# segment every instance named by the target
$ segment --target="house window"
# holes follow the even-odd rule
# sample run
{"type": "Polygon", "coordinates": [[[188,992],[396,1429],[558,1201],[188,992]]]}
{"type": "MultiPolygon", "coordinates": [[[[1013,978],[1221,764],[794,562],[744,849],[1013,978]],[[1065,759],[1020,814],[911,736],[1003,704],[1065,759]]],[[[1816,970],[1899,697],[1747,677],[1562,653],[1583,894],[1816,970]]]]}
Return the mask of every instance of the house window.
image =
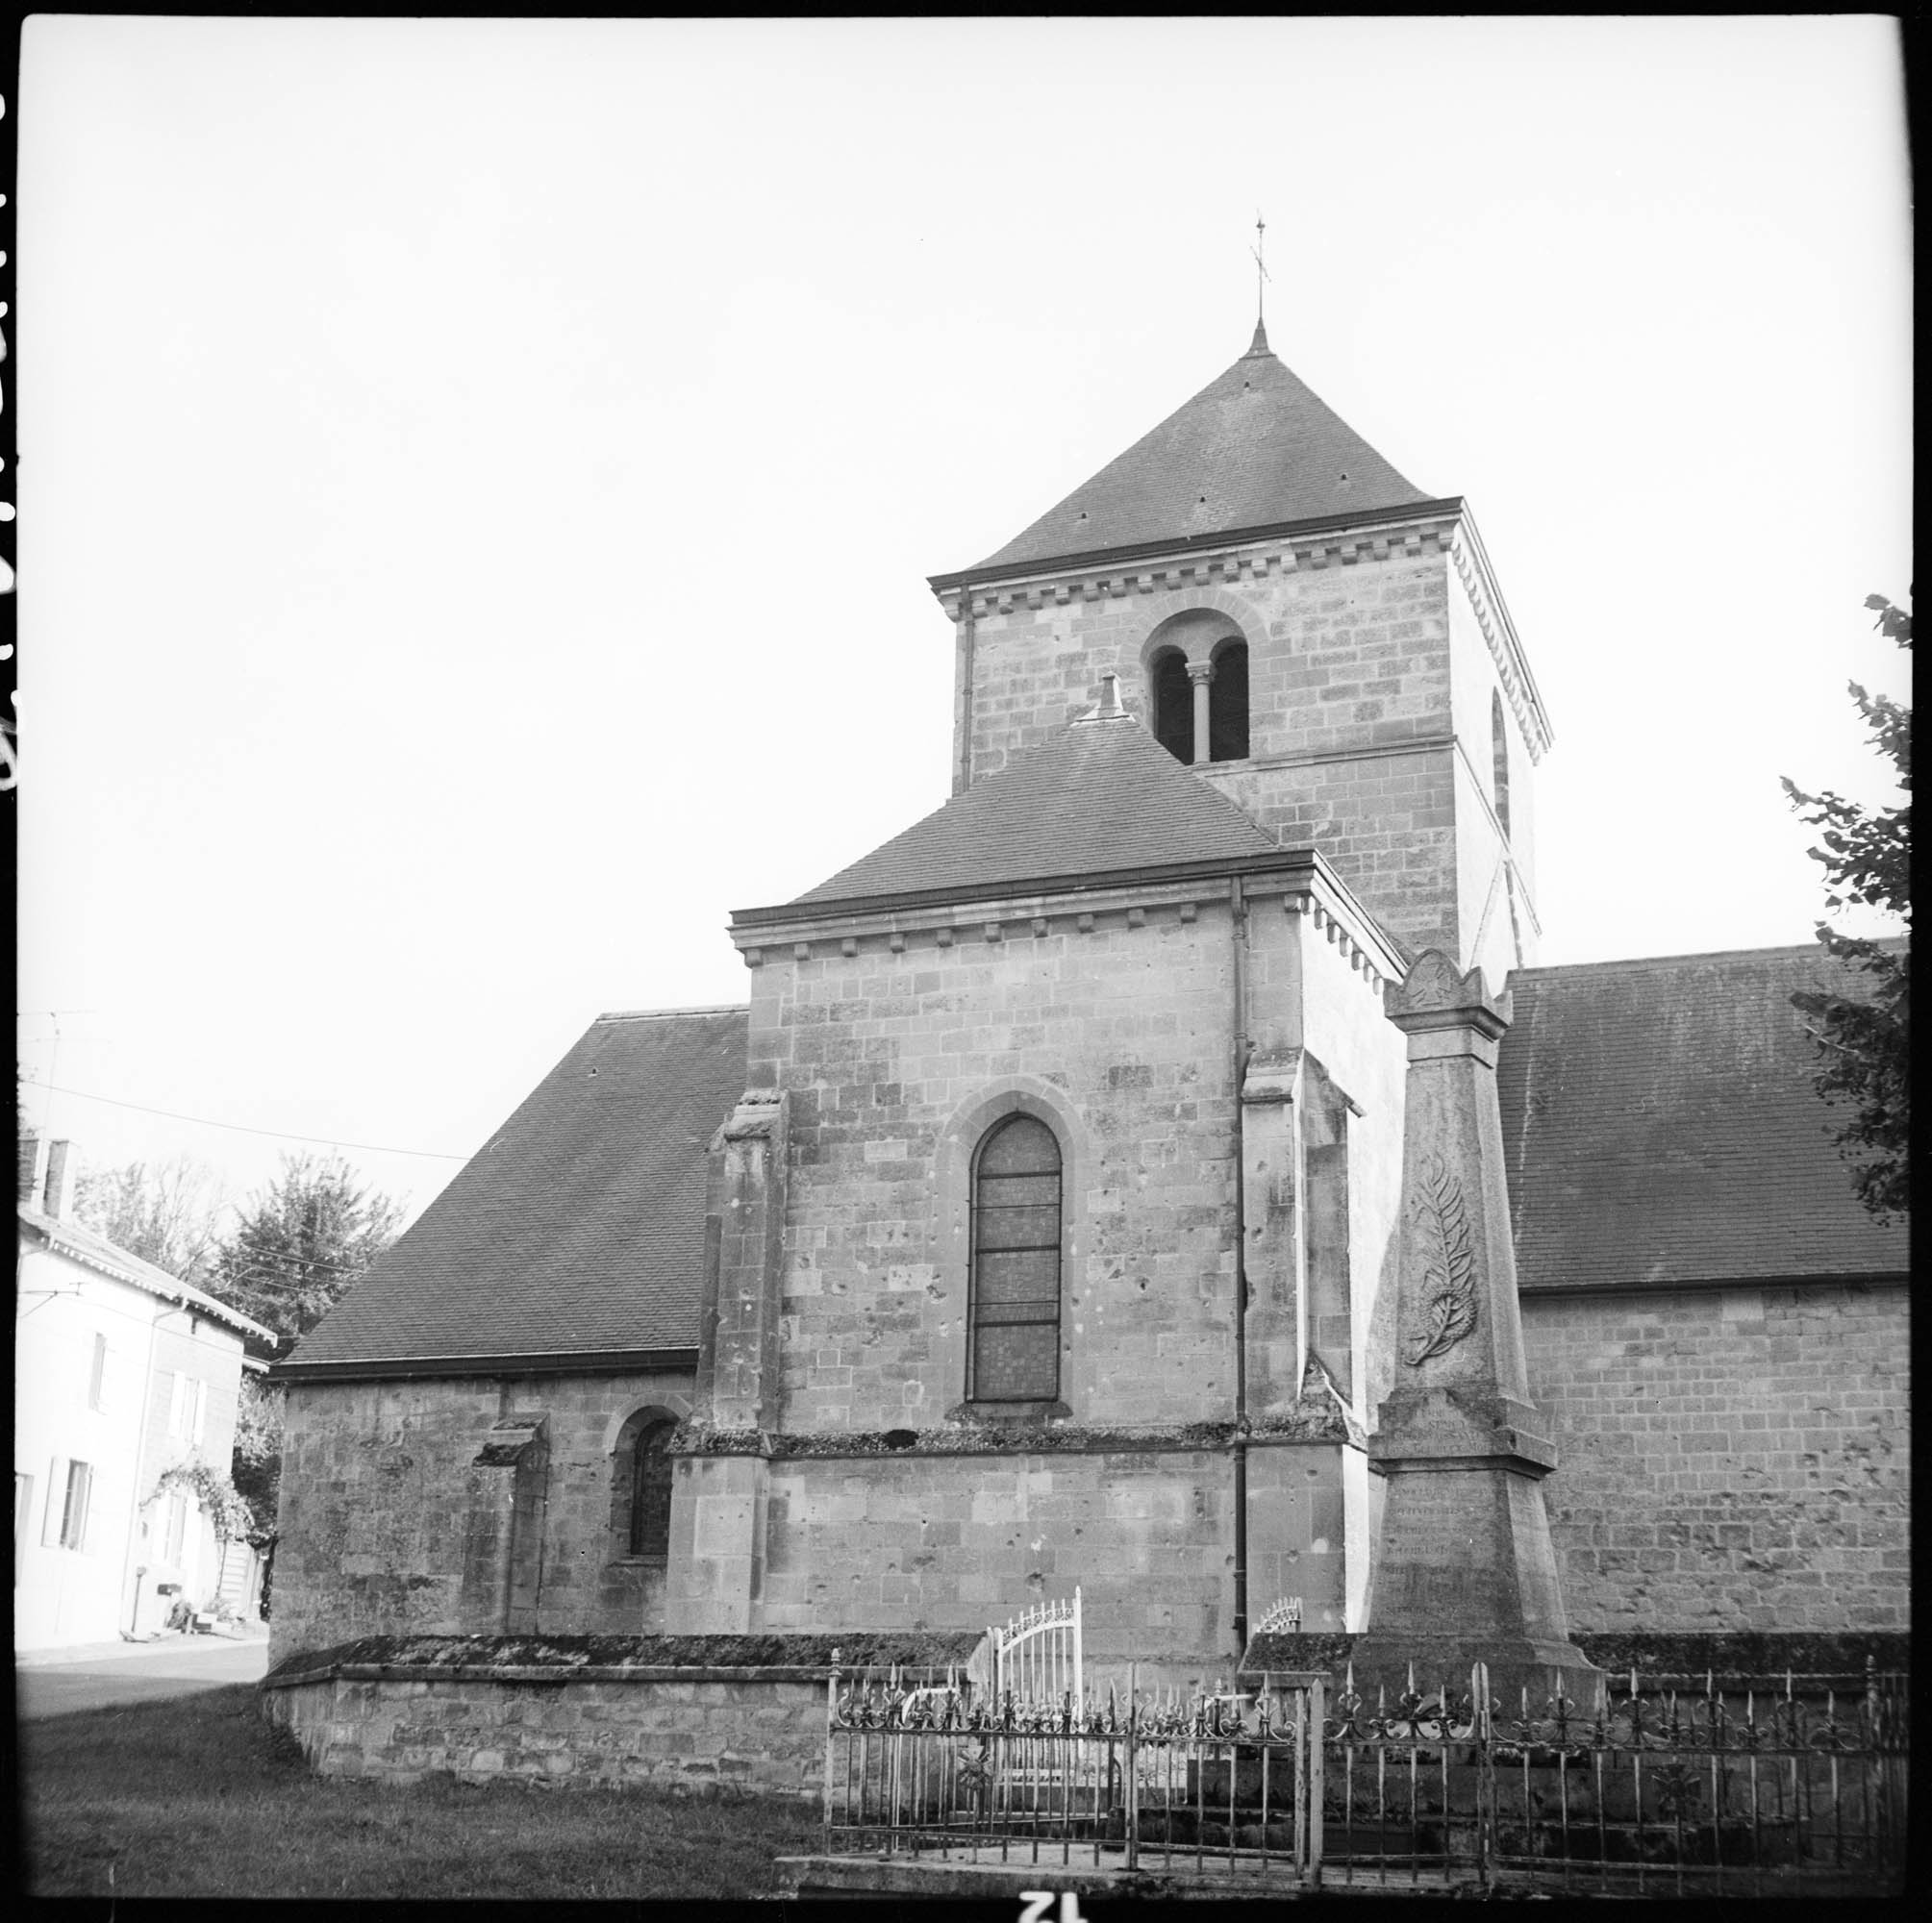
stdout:
{"type": "Polygon", "coordinates": [[[1505,840],[1510,837],[1508,739],[1504,712],[1499,691],[1493,690],[1492,712],[1493,797],[1496,816],[1505,840]]]}
{"type": "Polygon", "coordinates": [[[71,1461],[67,1467],[59,1541],[61,1546],[78,1551],[85,1547],[91,1488],[91,1467],[84,1461],[71,1461]]]}
{"type": "Polygon", "coordinates": [[[1219,645],[1213,657],[1213,678],[1210,687],[1209,759],[1214,762],[1246,759],[1249,754],[1249,705],[1248,648],[1244,641],[1231,640],[1219,645]]]}
{"type": "Polygon", "coordinates": [[[205,1439],[206,1422],[206,1384],[181,1373],[176,1373],[172,1379],[168,1424],[168,1433],[171,1437],[199,1443],[205,1439]]]}
{"type": "Polygon", "coordinates": [[[669,1548],[673,1460],[667,1449],[678,1425],[675,1418],[663,1409],[646,1409],[632,1415],[620,1430],[614,1456],[613,1556],[665,1561],[669,1548]]]}
{"type": "Polygon", "coordinates": [[[105,1336],[95,1334],[93,1345],[88,1392],[88,1408],[97,1411],[102,1410],[108,1347],[105,1336]]]}
{"type": "Polygon", "coordinates": [[[1174,648],[1161,652],[1152,664],[1153,731],[1157,741],[1180,762],[1191,764],[1193,759],[1192,695],[1185,656],[1174,648]]]}
{"type": "Polygon", "coordinates": [[[994,1127],[983,1140],[974,1170],[972,1218],[973,1235],[967,1397],[980,1402],[1053,1401],[1059,1393],[1061,1221],[1061,1153],[1054,1132],[1033,1115],[1010,1115],[994,1127]]]}

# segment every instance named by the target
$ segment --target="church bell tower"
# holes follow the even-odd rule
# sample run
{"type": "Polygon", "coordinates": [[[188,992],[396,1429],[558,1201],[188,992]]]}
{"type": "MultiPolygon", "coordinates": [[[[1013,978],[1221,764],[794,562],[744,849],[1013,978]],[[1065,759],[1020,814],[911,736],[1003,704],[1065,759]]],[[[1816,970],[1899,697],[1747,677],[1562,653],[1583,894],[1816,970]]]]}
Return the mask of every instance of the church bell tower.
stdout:
{"type": "Polygon", "coordinates": [[[1414,952],[1436,946],[1496,980],[1538,957],[1531,775],[1551,738],[1548,720],[1466,502],[1418,490],[1276,358],[1260,324],[1246,352],[1215,381],[1007,544],[975,565],[930,580],[956,629],[954,792],[1053,736],[1089,705],[1104,674],[1115,674],[1126,704],[1168,751],[1242,808],[1284,846],[1317,849],[1391,934],[1414,952]]]}

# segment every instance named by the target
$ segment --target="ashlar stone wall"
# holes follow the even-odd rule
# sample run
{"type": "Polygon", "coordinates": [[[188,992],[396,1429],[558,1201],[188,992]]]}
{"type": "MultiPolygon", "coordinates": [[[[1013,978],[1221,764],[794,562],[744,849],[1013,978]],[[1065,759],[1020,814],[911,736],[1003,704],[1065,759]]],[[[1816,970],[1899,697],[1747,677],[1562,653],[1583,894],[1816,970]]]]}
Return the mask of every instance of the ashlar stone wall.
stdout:
{"type": "Polygon", "coordinates": [[[846,957],[834,942],[754,971],[749,1053],[751,1086],[783,1087],[790,1101],[790,1186],[782,1296],[782,1426],[789,1431],[881,1430],[936,1424],[966,1396],[970,1154],[984,1130],[1011,1108],[1028,1107],[1053,1126],[1062,1145],[1064,1209],[1061,1401],[1072,1421],[1163,1423],[1229,1415],[1233,1408],[1234,1217],[1231,937],[1226,905],[1210,901],[1018,920],[907,935],[900,952],[874,938],[846,957]]]}
{"type": "Polygon", "coordinates": [[[1902,1286],[1741,1286],[1618,1297],[1533,1295],[1523,1301],[1523,1328],[1533,1391],[1560,1452],[1559,1467],[1543,1486],[1570,1621],[1578,1631],[1902,1631],[1909,1623],[1909,1357],[1907,1298],[1902,1286]]]}
{"type": "Polygon", "coordinates": [[[271,1632],[274,1660],[359,1636],[417,1633],[494,1633],[510,1627],[559,1634],[641,1634],[663,1626],[665,1564],[630,1558],[614,1511],[615,1449],[625,1417],[645,1407],[682,1418],[690,1411],[690,1375],[640,1373],[612,1376],[291,1384],[288,1397],[271,1632]],[[516,1474],[477,1464],[495,1424],[515,1416],[542,1418],[542,1468],[517,1526],[509,1524],[516,1474]],[[521,1621],[505,1621],[505,1587],[514,1587],[521,1621]]]}
{"type": "Polygon", "coordinates": [[[1117,673],[1123,702],[1152,727],[1151,660],[1169,638],[1204,654],[1218,635],[1239,632],[1249,644],[1250,757],[1204,772],[1289,847],[1318,847],[1368,910],[1416,950],[1438,945],[1492,972],[1535,961],[1533,768],[1520,676],[1502,676],[1508,628],[1466,532],[1451,519],[1425,527],[1313,537],[1178,562],[1099,566],[1061,579],[996,584],[946,598],[958,631],[955,767],[977,781],[1091,708],[1103,673],[1117,673]],[[1494,887],[1501,843],[1491,806],[1492,694],[1502,694],[1511,761],[1512,865],[1494,887]]]}
{"type": "MultiPolygon", "coordinates": [[[[747,1396],[761,1286],[733,1256],[710,1393],[737,1434],[680,1464],[672,1547],[682,1571],[671,1627],[984,1626],[1080,1586],[1123,1656],[1228,1654],[1233,1636],[1239,1251],[1246,1239],[1246,1416],[1266,1436],[1249,1454],[1250,1605],[1300,1594],[1307,1621],[1342,1623],[1365,1540],[1344,1515],[1345,1417],[1365,1413],[1359,1353],[1393,1236],[1401,1132],[1402,1041],[1386,1019],[1367,953],[1317,901],[1341,898],[1312,872],[1251,879],[1241,956],[1251,1062],[1239,1104],[1234,1085],[1237,924],[1223,878],[879,919],[803,923],[771,936],[753,966],[745,1139],[785,1146],[776,1386],[768,1396],[747,1396]],[[1061,1376],[1052,1406],[1015,1408],[967,1400],[972,1155],[989,1127],[1017,1109],[1051,1126],[1063,1154],[1061,1376]],[[1346,1178],[1328,1181],[1323,1236],[1304,1244],[1315,1154],[1346,1178]],[[1311,1303],[1317,1299],[1334,1371],[1311,1371],[1311,1303]],[[1038,1450],[1015,1421],[1051,1425],[1038,1450]],[[1004,1430],[998,1449],[961,1431],[1004,1430]]],[[[779,1188],[771,1174],[728,1190],[739,1213],[719,1248],[750,1249],[779,1188]]]]}
{"type": "MultiPolygon", "coordinates": [[[[1189,1655],[1233,1657],[1233,1459],[1229,1450],[1172,1447],[1108,1451],[793,1459],[772,1464],[765,1626],[772,1630],[878,1627],[976,1630],[1006,1621],[1038,1602],[1081,1596],[1090,1661],[1152,1663],[1189,1655]]],[[[1257,1611],[1287,1593],[1301,1596],[1308,1624],[1342,1627],[1344,1588],[1342,1444],[1313,1441],[1249,1450],[1251,1602],[1257,1611]]]]}
{"type": "Polygon", "coordinates": [[[815,1798],[823,1785],[827,1681],[800,1673],[744,1669],[675,1676],[502,1681],[350,1674],[271,1686],[263,1695],[266,1712],[293,1735],[319,1775],[404,1784],[441,1774],[464,1782],[521,1781],[551,1787],[615,1787],[648,1785],[703,1792],[739,1790],[815,1798]]]}

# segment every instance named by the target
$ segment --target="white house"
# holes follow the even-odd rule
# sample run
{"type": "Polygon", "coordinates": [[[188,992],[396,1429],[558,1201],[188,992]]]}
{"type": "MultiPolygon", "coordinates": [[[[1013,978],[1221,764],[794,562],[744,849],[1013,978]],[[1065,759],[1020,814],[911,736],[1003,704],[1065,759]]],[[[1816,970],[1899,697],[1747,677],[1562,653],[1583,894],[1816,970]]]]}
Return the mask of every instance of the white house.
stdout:
{"type": "Polygon", "coordinates": [[[225,1475],[232,1453],[239,1380],[246,1367],[244,1338],[272,1343],[272,1332],[67,1217],[75,1164],[68,1142],[41,1145],[26,1137],[20,1152],[15,1345],[14,1638],[16,1650],[86,1643],[161,1628],[177,1593],[198,1609],[215,1602],[227,1575],[250,1586],[255,1575],[245,1544],[222,1545],[193,1488],[175,1484],[157,1498],[159,1480],[171,1466],[199,1460],[225,1475]]]}

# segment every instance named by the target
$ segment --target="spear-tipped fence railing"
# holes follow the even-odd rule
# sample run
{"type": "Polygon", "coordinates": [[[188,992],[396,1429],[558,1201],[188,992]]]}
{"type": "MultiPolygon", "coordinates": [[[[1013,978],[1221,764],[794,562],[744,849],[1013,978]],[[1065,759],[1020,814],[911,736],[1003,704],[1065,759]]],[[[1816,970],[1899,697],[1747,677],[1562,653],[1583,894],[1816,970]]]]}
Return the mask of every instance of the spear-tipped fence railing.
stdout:
{"type": "Polygon", "coordinates": [[[1349,1674],[1324,1729],[1330,1808],[1325,1869],[1330,1883],[1432,1886],[1443,1879],[1637,1895],[1880,1893],[1894,1887],[1902,1871],[1905,1833],[1907,1724],[1905,1679],[1869,1667],[1863,1675],[1733,1679],[1715,1676],[1608,1676],[1593,1703],[1521,1685],[1507,1703],[1478,1662],[1466,1688],[1409,1686],[1365,1698],[1349,1674]]]}
{"type": "Polygon", "coordinates": [[[1133,1687],[1081,1700],[1067,1689],[1056,1704],[977,1692],[895,1671],[831,1680],[823,1811],[828,1854],[930,1854],[948,1859],[1243,1873],[1312,1883],[1320,1859],[1318,1796],[1311,1801],[1302,1786],[1319,1772],[1323,1678],[1281,1679],[1267,1691],[1224,1690],[1185,1702],[1175,1691],[1141,1696],[1133,1687]]]}
{"type": "Polygon", "coordinates": [[[1524,1686],[1506,1704],[1479,1662],[1462,1686],[1418,1685],[1359,1692],[1351,1672],[1338,1693],[1314,1672],[1270,1672],[1259,1686],[1192,1697],[1127,1690],[1045,1701],[979,1689],[958,1672],[835,1674],[828,1691],[824,1818],[828,1854],[916,1854],[1243,1877],[1279,1885],[1530,1886],[1641,1895],[1884,1893],[1898,1886],[1905,1850],[1908,1724],[1905,1678],[1892,1673],[1757,1679],[1612,1676],[1590,1704],[1524,1686]]]}

